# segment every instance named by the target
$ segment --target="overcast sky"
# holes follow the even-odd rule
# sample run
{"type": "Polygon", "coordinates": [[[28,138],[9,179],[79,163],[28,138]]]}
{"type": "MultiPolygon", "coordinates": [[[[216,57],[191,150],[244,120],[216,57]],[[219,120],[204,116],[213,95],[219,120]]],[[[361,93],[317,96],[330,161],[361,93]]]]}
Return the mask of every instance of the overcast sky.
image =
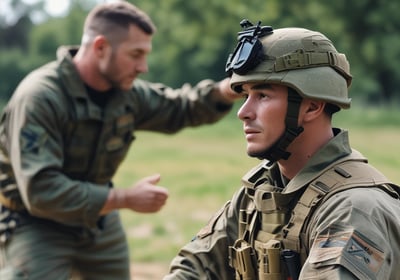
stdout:
{"type": "MultiPolygon", "coordinates": [[[[50,16],[54,17],[65,16],[68,11],[69,6],[71,1],[69,0],[44,0],[45,6],[45,10],[50,16]]],[[[0,0],[0,17],[4,17],[7,24],[14,24],[18,17],[15,12],[10,7],[10,2],[13,0],[0,0]]],[[[43,14],[31,14],[31,18],[34,23],[40,23],[44,18],[43,14]]],[[[89,8],[94,4],[92,3],[113,2],[118,0],[94,0],[83,2],[86,0],[81,0],[85,5],[90,3],[89,8]]],[[[29,4],[33,4],[38,2],[41,0],[20,0],[23,2],[29,4]]]]}
{"type": "MultiPolygon", "coordinates": [[[[45,0],[45,9],[47,13],[54,17],[63,16],[65,15],[68,9],[69,3],[71,1],[62,0],[64,1],[50,0],[45,0]]],[[[18,17],[15,12],[11,9],[10,4],[11,0],[0,0],[0,15],[5,18],[6,23],[10,24],[14,24],[18,17]]],[[[43,20],[43,15],[37,14],[32,14],[32,20],[37,23],[43,20]]],[[[28,4],[33,4],[38,2],[40,0],[24,0],[22,1],[28,4]]]]}
{"type": "MultiPolygon", "coordinates": [[[[48,13],[52,16],[60,16],[65,15],[65,13],[67,10],[70,1],[64,1],[66,0],[61,1],[49,0],[45,0],[45,8],[48,13]]],[[[36,3],[40,0],[22,0],[26,3],[31,4],[36,3]]]]}

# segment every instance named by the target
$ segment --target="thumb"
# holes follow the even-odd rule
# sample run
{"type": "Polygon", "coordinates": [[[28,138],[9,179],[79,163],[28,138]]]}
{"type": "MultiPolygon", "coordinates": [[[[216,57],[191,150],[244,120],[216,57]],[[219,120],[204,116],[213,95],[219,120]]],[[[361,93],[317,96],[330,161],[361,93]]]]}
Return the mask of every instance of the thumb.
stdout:
{"type": "Polygon", "coordinates": [[[158,184],[159,180],[160,182],[161,176],[160,174],[154,174],[145,178],[144,179],[148,182],[154,185],[158,184]]]}

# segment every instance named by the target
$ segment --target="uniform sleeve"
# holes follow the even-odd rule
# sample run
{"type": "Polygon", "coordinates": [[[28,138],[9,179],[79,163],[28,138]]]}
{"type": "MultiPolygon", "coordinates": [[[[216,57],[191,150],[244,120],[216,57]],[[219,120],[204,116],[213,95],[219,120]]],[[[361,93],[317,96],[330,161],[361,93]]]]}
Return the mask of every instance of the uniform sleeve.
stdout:
{"type": "Polygon", "coordinates": [[[27,82],[23,82],[6,108],[3,121],[6,132],[5,148],[9,156],[19,191],[26,209],[34,216],[49,219],[68,225],[94,227],[99,219],[98,215],[108,195],[109,187],[82,181],[73,180],[62,173],[63,159],[64,159],[62,130],[64,129],[63,124],[67,107],[62,101],[57,90],[44,83],[40,84],[32,83],[33,77],[27,82]]]}
{"type": "Polygon", "coordinates": [[[219,211],[214,216],[209,222],[197,235],[191,242],[185,245],[171,263],[169,274],[163,278],[166,280],[179,279],[184,280],[212,279],[215,280],[230,280],[235,279],[235,272],[229,265],[229,248],[237,238],[238,226],[237,208],[239,193],[219,211]]]}
{"type": "Polygon", "coordinates": [[[151,83],[141,80],[137,80],[134,85],[132,93],[132,103],[135,108],[135,121],[137,129],[157,131],[167,133],[174,133],[185,127],[192,126],[190,127],[213,123],[219,120],[229,112],[232,107],[232,103],[227,103],[221,99],[217,94],[216,83],[210,80],[203,80],[195,86],[187,84],[177,89],[173,89],[162,84],[156,83],[151,83]]]}
{"type": "Polygon", "coordinates": [[[399,200],[395,199],[380,189],[355,188],[337,194],[330,198],[318,209],[309,226],[309,244],[310,252],[301,272],[300,279],[392,279],[396,274],[395,261],[398,257],[399,242],[400,219],[392,215],[400,210],[399,200]]]}

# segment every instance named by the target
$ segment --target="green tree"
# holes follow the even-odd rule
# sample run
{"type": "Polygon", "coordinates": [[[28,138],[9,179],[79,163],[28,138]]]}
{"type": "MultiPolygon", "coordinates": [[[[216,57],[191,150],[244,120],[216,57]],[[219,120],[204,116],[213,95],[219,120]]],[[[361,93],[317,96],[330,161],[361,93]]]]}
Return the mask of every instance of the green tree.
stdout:
{"type": "Polygon", "coordinates": [[[400,9],[400,2],[393,0],[383,0],[377,1],[373,0],[353,1],[347,1],[341,0],[335,2],[334,9],[334,13],[341,16],[347,31],[348,48],[351,49],[351,57],[356,65],[360,65],[356,69],[356,79],[360,79],[361,83],[357,85],[361,91],[375,101],[381,97],[386,102],[392,100],[395,96],[400,97],[400,38],[398,33],[400,29],[400,18],[397,13],[400,9]]]}
{"type": "MultiPolygon", "coordinates": [[[[146,78],[151,80],[164,82],[174,86],[178,86],[185,82],[194,83],[204,78],[220,79],[226,76],[224,70],[227,57],[236,42],[235,35],[240,28],[239,23],[243,16],[253,14],[253,18],[259,18],[256,13],[263,9],[254,9],[245,2],[238,0],[222,1],[218,0],[202,1],[187,1],[183,0],[155,1],[138,0],[131,2],[137,5],[150,14],[157,26],[158,30],[154,37],[153,47],[154,51],[149,57],[150,71],[146,78]]],[[[255,0],[251,3],[255,6],[266,7],[266,0],[255,0]]]]}
{"type": "Polygon", "coordinates": [[[0,100],[7,100],[11,95],[14,90],[23,77],[27,75],[31,70],[41,64],[42,60],[38,57],[32,56],[27,56],[25,51],[17,48],[12,49],[8,49],[0,50],[0,81],[0,100]]]}
{"type": "Polygon", "coordinates": [[[152,1],[135,1],[135,3],[147,11],[157,24],[159,30],[154,39],[154,52],[150,58],[151,71],[148,76],[153,80],[159,80],[176,85],[186,81],[194,82],[201,77],[222,77],[226,57],[234,45],[234,35],[239,29],[238,23],[244,16],[255,22],[262,19],[263,23],[275,27],[299,26],[321,31],[334,41],[339,51],[346,53],[351,65],[354,80],[350,90],[352,96],[369,100],[383,100],[387,102],[400,97],[400,66],[399,62],[400,38],[397,33],[400,22],[397,12],[400,8],[400,2],[393,0],[376,1],[372,0],[354,1],[319,1],[315,0],[305,1],[277,0],[262,1],[254,0],[250,5],[246,2],[234,0],[206,1],[196,1],[173,0],[160,2],[152,1]]]}
{"type": "Polygon", "coordinates": [[[26,75],[33,69],[51,60],[55,60],[55,54],[58,47],[63,44],[80,44],[82,25],[87,12],[83,10],[83,6],[79,4],[80,1],[73,2],[67,17],[59,18],[50,18],[39,24],[33,25],[30,17],[32,12],[39,10],[42,17],[47,18],[43,11],[43,3],[41,2],[32,6],[27,5],[20,1],[14,1],[11,5],[16,12],[16,18],[21,17],[13,24],[7,24],[3,14],[0,22],[4,23],[0,31],[1,40],[0,47],[1,56],[0,59],[0,75],[2,81],[0,85],[0,99],[8,99],[22,78],[26,75]]]}
{"type": "Polygon", "coordinates": [[[31,31],[33,27],[33,23],[28,16],[23,16],[19,18],[15,24],[10,26],[6,26],[0,30],[0,48],[2,49],[19,48],[27,51],[29,46],[28,43],[28,37],[29,31],[31,31]]]}
{"type": "Polygon", "coordinates": [[[1,79],[0,88],[0,99],[8,99],[11,94],[21,79],[32,69],[37,66],[40,60],[35,57],[30,57],[28,54],[30,47],[29,34],[35,28],[31,19],[31,15],[38,12],[45,16],[43,9],[43,3],[39,2],[35,4],[27,4],[20,0],[1,0],[4,7],[8,7],[8,9],[0,10],[0,75],[1,79]],[[8,10],[12,11],[11,14],[8,10]]]}
{"type": "Polygon", "coordinates": [[[80,44],[82,33],[83,22],[87,12],[82,10],[82,8],[78,5],[73,5],[67,17],[59,18],[52,18],[45,22],[39,25],[37,25],[30,35],[30,55],[39,55],[43,61],[47,61],[55,59],[56,51],[60,45],[76,45],[80,44]]]}
{"type": "MultiPolygon", "coordinates": [[[[298,26],[320,31],[332,39],[340,52],[347,53],[354,79],[351,89],[351,95],[358,98],[390,101],[400,97],[399,87],[400,83],[400,38],[397,33],[399,29],[400,19],[396,14],[400,7],[400,2],[395,0],[325,1],[314,0],[304,1],[278,0],[252,0],[251,3],[238,0],[217,0],[197,1],[175,0],[162,1],[132,0],[131,2],[143,9],[152,17],[158,28],[153,41],[153,51],[149,58],[150,72],[143,77],[153,81],[160,81],[176,87],[185,82],[194,83],[204,78],[220,79],[225,76],[224,70],[226,58],[236,44],[236,35],[240,28],[239,23],[241,19],[247,18],[254,23],[261,19],[263,25],[270,25],[275,28],[291,26],[298,26]]],[[[43,0],[31,10],[22,8],[23,0],[0,0],[11,2],[17,7],[17,18],[21,19],[19,26],[5,25],[0,11],[0,51],[7,54],[6,44],[12,44],[12,48],[25,49],[24,58],[31,61],[29,65],[34,66],[39,60],[43,63],[54,58],[57,47],[62,44],[79,44],[82,33],[83,20],[87,13],[99,0],[71,0],[68,16],[63,18],[49,19],[29,29],[29,21],[22,21],[22,17],[29,20],[33,10],[45,17],[41,6],[43,0]],[[17,34],[15,42],[5,39],[7,34],[17,34]]],[[[0,75],[9,68],[5,65],[1,65],[0,59],[0,75]]],[[[25,70],[15,69],[15,75],[19,77],[25,70]]]]}

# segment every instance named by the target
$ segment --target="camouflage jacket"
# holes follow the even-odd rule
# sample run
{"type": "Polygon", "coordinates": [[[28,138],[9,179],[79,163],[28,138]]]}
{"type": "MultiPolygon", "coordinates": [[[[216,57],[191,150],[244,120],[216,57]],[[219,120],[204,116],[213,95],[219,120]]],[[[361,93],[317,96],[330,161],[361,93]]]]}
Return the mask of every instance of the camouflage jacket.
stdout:
{"type": "MultiPolygon", "coordinates": [[[[205,79],[195,86],[186,85],[178,89],[173,89],[161,84],[150,83],[142,80],[136,80],[129,91],[114,91],[104,108],[97,105],[88,97],[87,90],[72,61],[72,56],[75,51],[71,48],[63,47],[58,51],[56,60],[32,72],[21,82],[4,110],[0,120],[0,208],[8,210],[12,209],[28,211],[31,215],[55,221],[67,225],[76,226],[95,227],[98,215],[107,197],[112,178],[135,138],[135,130],[145,130],[166,133],[174,133],[185,127],[215,122],[228,113],[233,104],[223,103],[214,93],[215,82],[205,79]]],[[[6,219],[4,212],[0,219],[6,219]]]]}

